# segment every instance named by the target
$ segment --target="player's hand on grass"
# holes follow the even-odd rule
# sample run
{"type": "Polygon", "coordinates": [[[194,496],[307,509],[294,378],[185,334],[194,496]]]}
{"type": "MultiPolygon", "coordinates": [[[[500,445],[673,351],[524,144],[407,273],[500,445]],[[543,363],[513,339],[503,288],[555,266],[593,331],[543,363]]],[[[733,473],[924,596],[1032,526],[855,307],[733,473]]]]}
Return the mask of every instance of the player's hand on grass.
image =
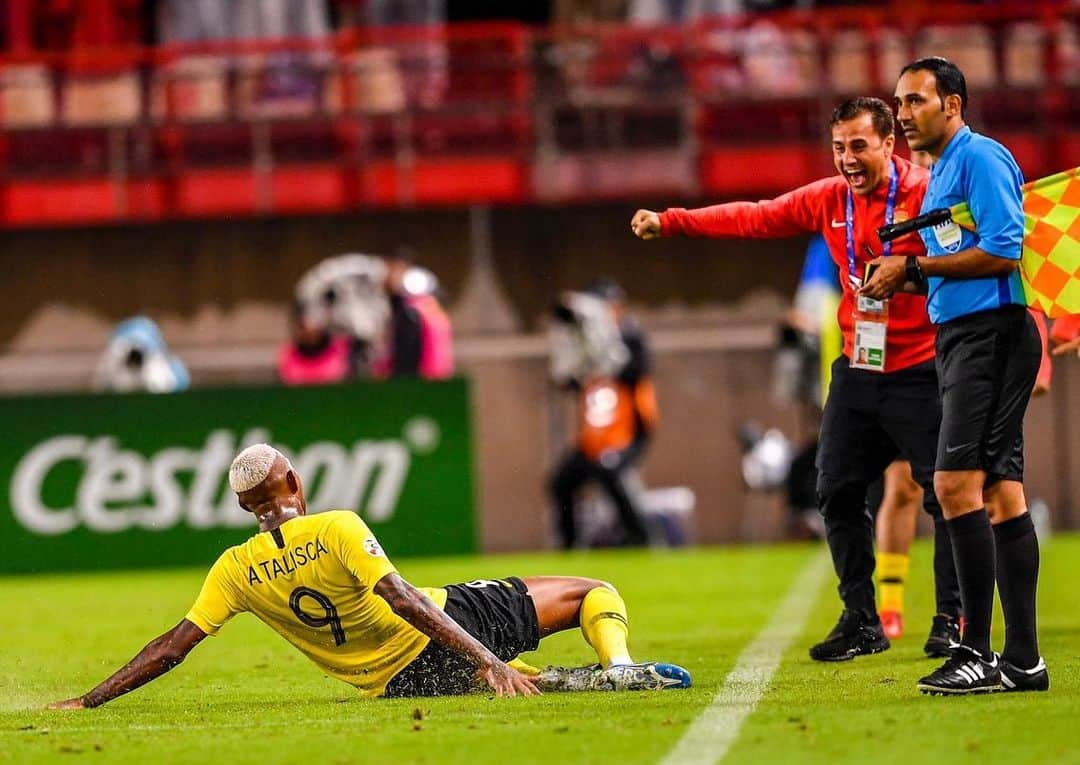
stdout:
{"type": "Polygon", "coordinates": [[[653,211],[644,209],[639,209],[634,215],[631,222],[631,229],[635,235],[644,240],[649,240],[657,238],[661,236],[661,227],[659,214],[653,211]]]}
{"type": "Polygon", "coordinates": [[[1057,345],[1052,351],[1052,356],[1061,356],[1075,351],[1079,357],[1080,355],[1080,336],[1077,337],[1064,343],[1057,345]]]}
{"type": "Polygon", "coordinates": [[[54,702],[48,705],[47,709],[54,710],[62,710],[83,709],[87,708],[85,703],[81,697],[80,697],[54,702]]]}
{"type": "Polygon", "coordinates": [[[494,691],[497,696],[512,696],[521,695],[525,696],[540,695],[541,691],[536,687],[534,679],[525,675],[510,667],[506,663],[496,660],[492,663],[477,670],[477,677],[494,691]]]}

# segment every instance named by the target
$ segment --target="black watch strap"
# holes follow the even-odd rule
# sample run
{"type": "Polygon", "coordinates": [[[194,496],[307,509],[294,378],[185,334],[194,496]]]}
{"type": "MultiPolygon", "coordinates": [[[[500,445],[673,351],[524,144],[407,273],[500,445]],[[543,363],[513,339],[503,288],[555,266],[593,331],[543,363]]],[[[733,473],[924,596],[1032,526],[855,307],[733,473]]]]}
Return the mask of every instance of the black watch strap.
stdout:
{"type": "Polygon", "coordinates": [[[917,256],[913,255],[906,256],[905,264],[906,280],[918,286],[925,282],[925,277],[918,263],[917,256]]]}

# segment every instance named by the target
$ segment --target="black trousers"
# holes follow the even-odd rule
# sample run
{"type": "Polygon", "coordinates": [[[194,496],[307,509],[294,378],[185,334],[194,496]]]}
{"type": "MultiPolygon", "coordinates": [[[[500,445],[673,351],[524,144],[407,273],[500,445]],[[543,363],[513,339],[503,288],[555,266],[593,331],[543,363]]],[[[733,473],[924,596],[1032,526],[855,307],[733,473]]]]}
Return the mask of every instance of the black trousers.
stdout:
{"type": "Polygon", "coordinates": [[[644,451],[645,442],[643,438],[624,450],[607,452],[600,461],[590,460],[579,448],[569,451],[554,470],[549,487],[557,509],[557,522],[561,545],[565,549],[571,549],[577,543],[577,530],[575,516],[575,497],[580,488],[589,481],[596,481],[608,495],[617,511],[622,525],[626,544],[637,546],[646,544],[648,540],[647,532],[633,493],[629,490],[626,480],[626,474],[644,451]]]}
{"type": "Polygon", "coordinates": [[[831,384],[823,415],[816,463],[818,507],[824,518],[827,540],[839,580],[839,594],[846,608],[872,614],[876,612],[873,576],[875,565],[873,520],[867,508],[867,488],[894,459],[901,458],[911,462],[913,477],[924,488],[924,508],[935,521],[934,571],[937,612],[955,616],[960,614],[960,595],[949,540],[942,513],[933,488],[933,477],[941,418],[938,378],[933,360],[902,370],[885,374],[850,368],[848,358],[842,357],[833,363],[831,384]]]}

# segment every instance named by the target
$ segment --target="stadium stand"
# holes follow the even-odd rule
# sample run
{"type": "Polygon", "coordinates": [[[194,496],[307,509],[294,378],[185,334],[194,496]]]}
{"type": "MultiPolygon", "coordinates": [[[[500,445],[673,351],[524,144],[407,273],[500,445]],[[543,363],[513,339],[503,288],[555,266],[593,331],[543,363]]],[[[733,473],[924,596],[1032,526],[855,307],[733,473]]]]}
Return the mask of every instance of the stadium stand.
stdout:
{"type": "Polygon", "coordinates": [[[1030,178],[1055,170],[1080,148],[1079,7],[1064,3],[915,6],[900,15],[876,6],[719,17],[659,28],[606,23],[534,27],[512,22],[402,27],[344,27],[322,37],[167,42],[146,46],[148,20],[133,0],[53,0],[43,4],[8,3],[7,34],[0,57],[0,224],[10,226],[146,221],[205,216],[283,214],[425,204],[562,202],[653,193],[686,197],[773,193],[828,171],[820,146],[822,117],[838,95],[859,91],[888,94],[895,71],[908,57],[946,48],[967,72],[976,97],[973,121],[1011,147],[1030,178]]]}

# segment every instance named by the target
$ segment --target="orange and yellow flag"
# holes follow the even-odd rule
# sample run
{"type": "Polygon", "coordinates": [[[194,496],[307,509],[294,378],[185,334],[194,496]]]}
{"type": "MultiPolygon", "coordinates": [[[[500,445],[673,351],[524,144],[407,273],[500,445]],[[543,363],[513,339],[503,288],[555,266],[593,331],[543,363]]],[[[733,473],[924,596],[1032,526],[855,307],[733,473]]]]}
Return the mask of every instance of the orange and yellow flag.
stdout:
{"type": "MultiPolygon", "coordinates": [[[[1021,268],[1022,281],[1027,304],[1041,311],[1051,318],[1080,313],[1080,168],[1075,168],[1025,184],[1022,188],[1025,222],[1021,268]]],[[[950,209],[954,222],[975,231],[976,224],[966,204],[959,204],[950,209]]]]}

